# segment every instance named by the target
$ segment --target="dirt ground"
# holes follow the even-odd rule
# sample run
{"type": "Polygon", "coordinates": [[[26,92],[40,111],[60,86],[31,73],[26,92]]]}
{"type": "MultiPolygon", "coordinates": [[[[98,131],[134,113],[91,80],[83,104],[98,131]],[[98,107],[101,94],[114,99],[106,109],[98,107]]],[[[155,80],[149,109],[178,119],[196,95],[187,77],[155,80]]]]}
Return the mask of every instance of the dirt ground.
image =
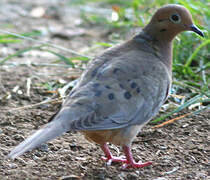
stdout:
{"type": "MultiPolygon", "coordinates": [[[[55,57],[47,53],[36,51],[32,51],[14,58],[5,65],[0,67],[0,179],[5,179],[12,180],[19,179],[63,179],[67,180],[80,179],[96,179],[100,180],[119,179],[133,180],[137,179],[144,180],[167,180],[172,179],[181,180],[190,179],[205,180],[210,179],[210,112],[206,111],[200,114],[189,116],[164,127],[156,129],[152,129],[153,124],[148,124],[133,142],[132,151],[136,160],[149,161],[154,162],[151,166],[137,170],[133,169],[125,170],[121,170],[121,164],[115,163],[108,167],[100,158],[104,154],[97,145],[89,143],[80,133],[70,132],[48,143],[43,145],[39,148],[23,155],[15,160],[4,159],[11,149],[43,124],[47,123],[49,118],[54,114],[59,107],[61,103],[47,103],[31,108],[15,109],[17,108],[34,104],[58,97],[55,93],[47,92],[42,84],[57,82],[68,82],[81,74],[81,70],[71,68],[64,66],[45,66],[44,63],[51,64],[57,59],[55,57]],[[31,80],[31,87],[29,93],[27,84],[31,80]]],[[[83,21],[80,17],[79,13],[80,9],[69,5],[68,1],[50,0],[40,0],[32,2],[25,0],[20,1],[16,0],[2,0],[0,3],[0,12],[1,28],[18,33],[29,32],[35,29],[43,31],[43,37],[38,39],[45,41],[49,40],[55,44],[76,50],[77,52],[86,53],[91,56],[102,51],[102,48],[93,49],[92,51],[88,51],[92,45],[96,42],[108,41],[110,32],[102,27],[98,27],[83,25],[83,21]],[[35,17],[32,11],[41,6],[45,11],[43,16],[35,17]],[[10,28],[4,24],[12,24],[12,28],[10,28]]],[[[23,41],[23,43],[4,46],[0,47],[0,54],[1,58],[22,48],[32,45],[38,45],[35,42],[23,41]]],[[[115,146],[110,146],[112,151],[116,155],[123,155],[119,146],[119,152],[115,146]]]]}

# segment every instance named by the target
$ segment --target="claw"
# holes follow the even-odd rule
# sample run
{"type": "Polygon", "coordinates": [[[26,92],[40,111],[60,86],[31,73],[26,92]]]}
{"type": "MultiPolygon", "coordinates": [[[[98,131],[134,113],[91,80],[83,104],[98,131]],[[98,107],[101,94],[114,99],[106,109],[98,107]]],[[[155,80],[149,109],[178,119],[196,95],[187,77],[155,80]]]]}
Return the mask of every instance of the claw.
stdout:
{"type": "Polygon", "coordinates": [[[101,157],[101,159],[107,162],[107,165],[111,165],[112,162],[118,162],[127,163],[127,159],[125,159],[123,155],[123,157],[116,157],[112,156],[108,158],[106,157],[101,157]]]}

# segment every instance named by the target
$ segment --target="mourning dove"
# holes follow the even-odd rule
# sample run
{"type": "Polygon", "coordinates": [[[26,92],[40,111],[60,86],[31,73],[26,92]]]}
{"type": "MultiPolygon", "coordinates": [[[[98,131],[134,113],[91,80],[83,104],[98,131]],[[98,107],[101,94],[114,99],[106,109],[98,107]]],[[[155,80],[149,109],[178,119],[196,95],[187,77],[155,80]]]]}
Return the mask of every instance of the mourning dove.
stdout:
{"type": "Polygon", "coordinates": [[[134,161],[130,147],[133,139],[145,124],[157,113],[161,106],[166,100],[171,86],[172,68],[172,42],[175,36],[183,31],[192,31],[203,37],[203,33],[193,24],[191,15],[185,7],[178,5],[170,4],[162,7],[156,11],[148,25],[137,35],[130,40],[107,50],[102,54],[91,61],[87,68],[81,76],[77,84],[72,90],[66,99],[58,113],[53,117],[51,121],[12,150],[8,156],[13,159],[34,148],[68,131],[75,130],[82,132],[87,139],[95,142],[100,145],[106,157],[102,158],[110,163],[114,161],[123,163],[124,167],[130,167],[137,168],[147,166],[152,162],[139,163],[134,161]],[[125,154],[125,158],[112,156],[107,144],[109,142],[121,146],[125,154]]]}

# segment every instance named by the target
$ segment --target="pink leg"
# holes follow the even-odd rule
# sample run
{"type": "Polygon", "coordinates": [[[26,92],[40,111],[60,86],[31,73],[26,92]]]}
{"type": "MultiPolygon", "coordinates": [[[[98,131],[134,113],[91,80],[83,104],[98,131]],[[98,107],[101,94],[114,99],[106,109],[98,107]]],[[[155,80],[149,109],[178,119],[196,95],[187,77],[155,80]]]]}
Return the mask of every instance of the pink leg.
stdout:
{"type": "Polygon", "coordinates": [[[121,157],[116,157],[112,156],[112,155],[109,149],[107,144],[102,145],[101,147],[104,152],[106,157],[102,157],[102,161],[103,160],[107,161],[107,164],[110,165],[111,165],[112,162],[120,162],[124,163],[123,168],[123,169],[128,168],[139,168],[151,165],[153,163],[151,162],[142,163],[140,162],[136,163],[134,159],[133,160],[133,156],[131,150],[129,146],[123,146],[123,150],[126,156],[126,159],[121,157]]]}
{"type": "Polygon", "coordinates": [[[133,156],[131,150],[129,146],[123,146],[123,150],[126,156],[127,161],[126,162],[123,166],[124,170],[126,168],[131,168],[129,167],[134,168],[139,168],[151,165],[153,163],[151,162],[142,163],[140,162],[136,163],[134,159],[133,160],[133,156]]]}
{"type": "Polygon", "coordinates": [[[102,161],[103,160],[107,161],[107,164],[110,165],[111,165],[112,162],[121,162],[126,163],[127,161],[127,160],[121,157],[116,157],[112,156],[112,155],[109,149],[107,144],[105,142],[105,144],[101,146],[101,147],[104,152],[106,157],[102,157],[102,161]]]}

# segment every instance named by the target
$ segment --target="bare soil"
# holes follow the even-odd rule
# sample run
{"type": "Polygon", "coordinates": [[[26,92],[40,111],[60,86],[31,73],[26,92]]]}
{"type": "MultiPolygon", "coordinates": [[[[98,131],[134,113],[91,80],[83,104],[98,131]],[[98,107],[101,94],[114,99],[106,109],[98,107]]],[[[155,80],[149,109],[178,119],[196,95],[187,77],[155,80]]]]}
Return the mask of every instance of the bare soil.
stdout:
{"type": "MultiPolygon", "coordinates": [[[[181,180],[190,179],[205,180],[210,179],[210,115],[209,111],[199,114],[186,117],[162,128],[154,129],[152,124],[148,124],[136,138],[132,146],[132,151],[136,160],[147,161],[153,161],[152,165],[148,167],[136,170],[137,169],[121,170],[121,164],[115,163],[108,167],[100,158],[104,154],[97,145],[89,142],[78,132],[70,132],[48,143],[43,145],[39,148],[23,155],[15,160],[5,159],[10,150],[23,140],[34,131],[47,122],[50,117],[59,109],[60,103],[48,103],[30,108],[24,108],[17,110],[16,108],[34,104],[58,97],[56,93],[47,91],[41,84],[65,81],[69,82],[80,74],[82,70],[69,68],[61,66],[45,66],[41,63],[51,63],[55,61],[55,57],[45,53],[36,51],[32,51],[20,57],[16,57],[5,65],[0,67],[0,179],[5,179],[12,180],[19,179],[64,179],[68,180],[79,179],[90,179],[107,180],[111,179],[142,180],[167,180],[172,179],[181,180]],[[27,95],[27,81],[32,80],[30,94],[27,95]]],[[[70,6],[67,2],[59,1],[42,0],[33,2],[25,0],[21,1],[15,0],[2,0],[0,3],[0,17],[2,24],[12,24],[13,28],[7,30],[19,33],[26,32],[36,29],[40,29],[46,33],[41,40],[49,40],[56,44],[69,48],[76,49],[77,52],[85,52],[94,42],[107,41],[109,32],[101,27],[82,26],[83,22],[79,15],[79,9],[70,6]],[[46,11],[44,16],[36,18],[31,15],[32,10],[37,7],[43,7],[46,11]],[[70,33],[63,33],[70,30],[70,33]],[[80,34],[77,29],[80,29],[80,34]]],[[[5,46],[1,45],[1,58],[20,49],[32,45],[38,45],[33,42],[23,41],[24,43],[5,46]]],[[[112,151],[116,155],[123,155],[119,146],[119,152],[115,146],[110,146],[112,151]]],[[[96,54],[103,49],[100,48],[94,51],[88,52],[89,55],[96,54]]]]}

